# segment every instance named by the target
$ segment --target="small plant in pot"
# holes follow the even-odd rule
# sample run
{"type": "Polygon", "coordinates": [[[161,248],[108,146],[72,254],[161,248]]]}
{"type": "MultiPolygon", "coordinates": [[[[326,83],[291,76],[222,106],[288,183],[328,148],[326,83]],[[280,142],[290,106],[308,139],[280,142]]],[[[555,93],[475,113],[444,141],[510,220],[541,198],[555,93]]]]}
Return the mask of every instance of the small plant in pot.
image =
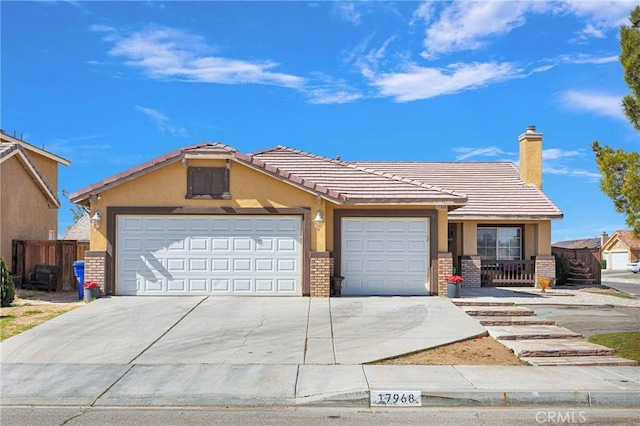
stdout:
{"type": "Polygon", "coordinates": [[[445,281],[448,283],[462,284],[464,283],[464,279],[462,276],[456,275],[451,275],[453,276],[449,276],[445,277],[445,281]]]}
{"type": "Polygon", "coordinates": [[[84,290],[84,298],[85,302],[87,302],[94,298],[99,298],[100,296],[100,287],[98,283],[91,281],[87,281],[83,284],[84,290]]]}

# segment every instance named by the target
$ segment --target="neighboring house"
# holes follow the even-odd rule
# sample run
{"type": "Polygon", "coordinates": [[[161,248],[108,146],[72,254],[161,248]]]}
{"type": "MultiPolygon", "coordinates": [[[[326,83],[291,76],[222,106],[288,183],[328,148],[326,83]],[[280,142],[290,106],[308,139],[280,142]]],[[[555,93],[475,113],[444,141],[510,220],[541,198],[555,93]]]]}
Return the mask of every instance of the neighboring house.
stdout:
{"type": "Polygon", "coordinates": [[[70,196],[71,201],[89,207],[92,220],[101,219],[91,227],[90,251],[85,254],[85,279],[99,282],[110,295],[214,294],[328,296],[334,290],[349,295],[446,295],[445,276],[451,275],[455,261],[468,286],[480,286],[487,269],[514,270],[532,286],[539,277],[555,277],[555,262],[551,252],[551,220],[562,218],[562,212],[542,193],[542,135],[531,126],[520,138],[520,171],[512,163],[354,162],[335,160],[280,146],[248,155],[220,143],[194,145],[169,153],[80,190],[70,196]],[[344,277],[340,290],[336,276],[344,277]]]}
{"type": "Polygon", "coordinates": [[[75,223],[70,227],[62,239],[67,240],[75,240],[81,242],[90,242],[90,218],[88,213],[86,213],[75,223]]]}
{"type": "Polygon", "coordinates": [[[587,238],[583,239],[571,240],[558,241],[552,244],[552,247],[567,249],[579,249],[600,250],[601,244],[601,238],[587,238]]]}
{"type": "Polygon", "coordinates": [[[602,257],[606,260],[607,270],[625,270],[628,263],[635,260],[640,259],[640,238],[634,237],[633,232],[628,230],[618,230],[610,237],[602,247],[602,257]]]}
{"type": "Polygon", "coordinates": [[[58,185],[58,164],[71,165],[67,160],[0,131],[0,252],[10,266],[12,262],[12,240],[40,240],[57,239],[58,210],[60,203],[57,197],[58,185]]]}

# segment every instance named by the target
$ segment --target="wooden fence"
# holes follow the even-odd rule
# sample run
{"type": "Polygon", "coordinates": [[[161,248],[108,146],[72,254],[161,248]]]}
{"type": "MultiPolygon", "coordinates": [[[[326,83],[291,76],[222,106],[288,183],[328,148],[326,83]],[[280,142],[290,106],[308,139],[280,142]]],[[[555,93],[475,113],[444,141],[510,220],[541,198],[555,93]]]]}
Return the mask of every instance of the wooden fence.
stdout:
{"type": "Polygon", "coordinates": [[[481,285],[486,287],[505,286],[535,286],[535,261],[531,260],[481,260],[481,285]]]}
{"type": "Polygon", "coordinates": [[[571,273],[569,264],[569,260],[576,259],[580,260],[591,275],[589,279],[594,281],[595,284],[601,284],[601,254],[599,249],[579,248],[581,249],[571,249],[556,247],[552,247],[552,254],[557,258],[556,262],[566,262],[558,277],[558,284],[567,284],[566,280],[571,273]]]}
{"type": "Polygon", "coordinates": [[[84,260],[84,254],[89,248],[89,243],[70,240],[33,241],[13,240],[12,270],[12,274],[19,276],[24,283],[35,270],[35,266],[39,264],[55,265],[59,267],[60,271],[58,278],[58,282],[57,291],[72,291],[77,289],[77,282],[73,268],[73,263],[77,260],[84,260]]]}

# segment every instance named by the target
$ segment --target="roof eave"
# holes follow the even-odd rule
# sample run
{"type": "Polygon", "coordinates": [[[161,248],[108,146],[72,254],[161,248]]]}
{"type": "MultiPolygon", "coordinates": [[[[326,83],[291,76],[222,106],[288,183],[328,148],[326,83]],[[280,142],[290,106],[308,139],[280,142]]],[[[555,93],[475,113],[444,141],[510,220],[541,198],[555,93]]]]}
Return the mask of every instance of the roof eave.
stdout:
{"type": "Polygon", "coordinates": [[[145,174],[181,160],[183,156],[177,155],[157,163],[131,174],[130,175],[115,179],[111,182],[100,185],[90,185],[71,194],[70,193],[69,200],[73,203],[79,204],[87,206],[87,202],[91,196],[111,189],[145,174]]]}
{"type": "Polygon", "coordinates": [[[448,219],[463,220],[529,220],[533,221],[546,220],[558,220],[563,218],[563,214],[561,213],[559,214],[528,215],[483,215],[475,214],[465,215],[467,214],[459,215],[455,214],[448,219]]]}
{"type": "Polygon", "coordinates": [[[19,148],[2,157],[2,162],[14,156],[17,156],[28,172],[47,200],[51,207],[59,208],[61,205],[56,196],[44,181],[40,174],[30,160],[25,154],[22,149],[19,148]]]}

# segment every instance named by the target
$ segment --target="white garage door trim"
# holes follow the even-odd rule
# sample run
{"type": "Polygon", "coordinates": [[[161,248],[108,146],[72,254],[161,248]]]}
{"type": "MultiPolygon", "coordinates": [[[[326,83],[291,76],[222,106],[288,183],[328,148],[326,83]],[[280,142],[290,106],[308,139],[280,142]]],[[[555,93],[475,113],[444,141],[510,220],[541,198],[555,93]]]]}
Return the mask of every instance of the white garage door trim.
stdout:
{"type": "Polygon", "coordinates": [[[116,234],[116,291],[118,295],[203,295],[207,294],[297,296],[302,295],[302,216],[260,215],[118,215],[116,234]]]}
{"type": "Polygon", "coordinates": [[[629,255],[627,251],[618,251],[616,252],[610,252],[610,269],[615,270],[625,270],[626,266],[629,261],[629,255]]]}
{"type": "Polygon", "coordinates": [[[429,233],[429,218],[391,218],[369,217],[365,218],[351,217],[342,219],[341,226],[342,241],[341,246],[341,275],[345,277],[342,283],[342,294],[349,295],[429,295],[429,264],[430,260],[429,233]]]}

